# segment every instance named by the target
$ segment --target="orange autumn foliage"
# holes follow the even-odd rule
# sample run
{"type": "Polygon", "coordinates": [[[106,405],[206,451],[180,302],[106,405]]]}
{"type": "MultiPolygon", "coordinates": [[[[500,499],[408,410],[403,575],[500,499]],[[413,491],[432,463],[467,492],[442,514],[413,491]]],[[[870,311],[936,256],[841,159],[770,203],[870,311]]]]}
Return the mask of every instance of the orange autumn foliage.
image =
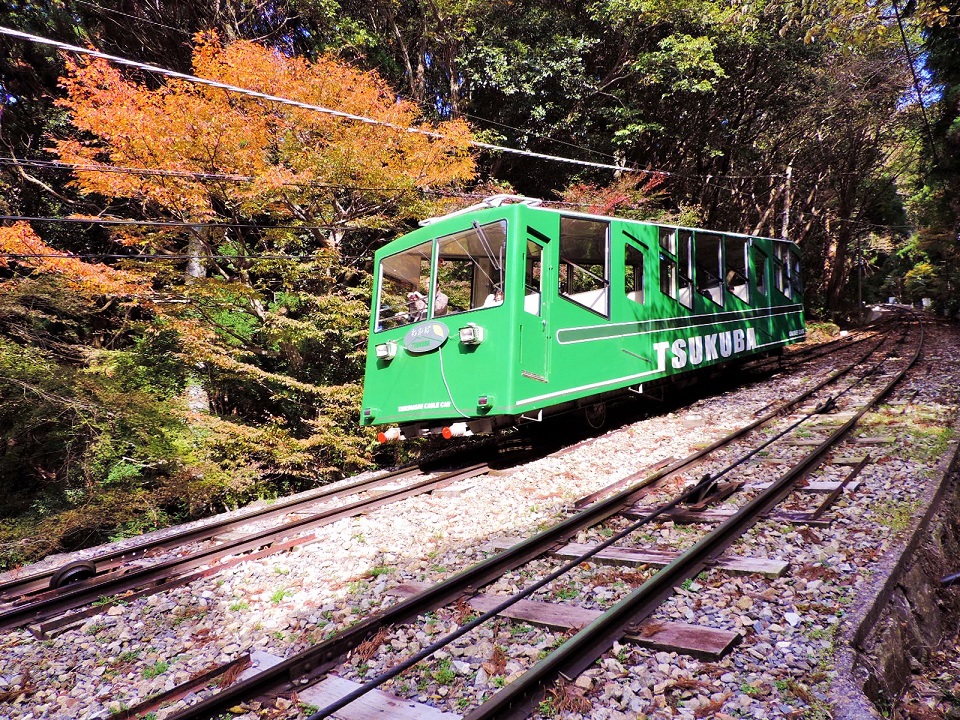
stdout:
{"type": "Polygon", "coordinates": [[[114,269],[99,263],[88,263],[51,248],[36,235],[27,223],[21,222],[11,226],[0,227],[0,267],[7,268],[13,262],[22,267],[31,268],[38,272],[60,276],[66,286],[87,294],[120,296],[143,295],[150,290],[145,280],[132,273],[114,269]]]}
{"type": "MultiPolygon", "coordinates": [[[[354,223],[371,224],[370,216],[383,212],[384,198],[395,206],[412,190],[445,186],[474,177],[469,128],[460,120],[434,126],[418,122],[420,113],[412,103],[401,101],[375,73],[359,71],[329,56],[312,62],[278,53],[246,40],[223,46],[214,34],[200,34],[195,41],[194,70],[198,76],[266,93],[442,135],[438,137],[358,122],[174,79],[153,90],[124,76],[118,68],[100,60],[90,62],[67,59],[68,74],[61,82],[67,93],[61,104],[69,110],[73,124],[93,141],[57,140],[53,147],[63,162],[250,176],[249,182],[199,180],[194,178],[78,171],[76,182],[82,193],[137,200],[148,212],[194,223],[257,216],[329,225],[332,231],[354,223]],[[347,203],[330,189],[359,188],[347,203]]],[[[320,244],[337,245],[333,234],[320,244]]]]}

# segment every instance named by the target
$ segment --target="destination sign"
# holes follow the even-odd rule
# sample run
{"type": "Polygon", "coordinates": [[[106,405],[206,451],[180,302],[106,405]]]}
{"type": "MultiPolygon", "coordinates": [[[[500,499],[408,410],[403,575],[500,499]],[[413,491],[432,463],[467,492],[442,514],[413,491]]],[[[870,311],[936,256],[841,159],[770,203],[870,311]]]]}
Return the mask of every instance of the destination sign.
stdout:
{"type": "Polygon", "coordinates": [[[432,351],[442,346],[449,336],[449,329],[442,323],[434,321],[429,321],[415,326],[406,333],[403,340],[403,346],[410,353],[420,354],[432,351]]]}

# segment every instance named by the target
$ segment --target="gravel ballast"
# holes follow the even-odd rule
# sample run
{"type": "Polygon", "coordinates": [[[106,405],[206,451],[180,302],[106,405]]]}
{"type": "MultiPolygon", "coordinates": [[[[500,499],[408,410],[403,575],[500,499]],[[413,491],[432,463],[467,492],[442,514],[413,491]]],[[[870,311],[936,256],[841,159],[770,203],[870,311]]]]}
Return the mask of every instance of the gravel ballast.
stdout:
{"type": "MultiPolygon", "coordinates": [[[[40,641],[25,630],[0,635],[0,718],[102,718],[182,683],[215,663],[225,663],[247,652],[263,651],[282,657],[322,640],[395,599],[388,589],[405,581],[436,582],[488,556],[491,539],[525,536],[562,518],[577,499],[668,457],[682,457],[747,422],[757,410],[808,385],[828,372],[826,359],[751,386],[701,400],[682,410],[626,425],[565,452],[318,529],[316,541],[266,559],[241,563],[211,578],[108,609],[53,639],[40,641]]],[[[543,716],[618,720],[629,718],[826,718],[843,698],[830,692],[846,620],[860,593],[882,570],[881,559],[902,541],[912,517],[924,512],[928,489],[939,482],[942,454],[950,445],[960,386],[960,334],[952,327],[931,324],[921,364],[880,409],[864,418],[863,434],[893,436],[894,442],[869,448],[874,461],[863,471],[857,491],[838,500],[831,528],[785,527],[772,521],[761,522],[731,549],[732,554],[785,559],[790,571],[776,580],[709,570],[682,587],[652,620],[675,620],[742,632],[744,642],[725,658],[712,664],[674,653],[650,651],[619,643],[577,680],[565,698],[555,697],[540,709],[543,716]]],[[[383,689],[460,714],[518,675],[567,634],[498,620],[465,637],[422,669],[392,682],[383,689]]],[[[644,578],[643,571],[627,570],[623,579],[606,566],[583,567],[577,582],[538,597],[604,609],[644,578]]],[[[440,611],[426,628],[396,628],[387,640],[391,650],[366,660],[356,657],[339,674],[356,679],[368,678],[404,652],[427,644],[458,621],[453,611],[440,611]]],[[[663,548],[677,545],[703,528],[667,524],[653,540],[663,548]]],[[[524,581],[516,573],[484,591],[506,593],[524,581]]],[[[282,716],[295,717],[306,710],[294,704],[282,716]]],[[[160,719],[183,704],[158,712],[160,719]]],[[[759,483],[766,466],[754,468],[759,483]]]]}

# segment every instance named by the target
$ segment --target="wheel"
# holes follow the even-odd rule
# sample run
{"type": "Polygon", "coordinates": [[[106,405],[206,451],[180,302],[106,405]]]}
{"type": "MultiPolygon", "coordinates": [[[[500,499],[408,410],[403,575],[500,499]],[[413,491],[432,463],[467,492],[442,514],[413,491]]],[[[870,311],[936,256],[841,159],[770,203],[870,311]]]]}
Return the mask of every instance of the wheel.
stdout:
{"type": "Polygon", "coordinates": [[[599,430],[605,425],[607,417],[606,403],[601,401],[584,408],[584,417],[589,427],[595,430],[599,430]]]}
{"type": "Polygon", "coordinates": [[[89,561],[78,560],[67,564],[58,569],[51,577],[49,585],[50,588],[58,588],[90,578],[96,575],[96,565],[89,561]]]}

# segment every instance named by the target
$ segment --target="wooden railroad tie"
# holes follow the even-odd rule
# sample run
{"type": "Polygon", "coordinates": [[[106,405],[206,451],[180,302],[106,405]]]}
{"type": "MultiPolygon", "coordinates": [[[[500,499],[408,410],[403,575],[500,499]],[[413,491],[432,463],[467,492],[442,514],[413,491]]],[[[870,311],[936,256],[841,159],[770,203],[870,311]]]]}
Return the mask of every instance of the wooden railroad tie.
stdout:
{"type": "MultiPolygon", "coordinates": [[[[677,622],[660,622],[648,620],[627,631],[624,640],[652,650],[683,653],[703,660],[715,660],[724,656],[742,639],[740,633],[677,622]]],[[[588,625],[601,615],[602,611],[582,608],[571,605],[528,600],[521,600],[498,615],[504,617],[554,629],[579,629],[588,625]]],[[[471,607],[478,612],[487,612],[503,602],[505,596],[481,593],[466,599],[471,607]]],[[[430,583],[407,582],[386,591],[405,599],[430,587],[430,583]]]]}
{"type": "MultiPolygon", "coordinates": [[[[639,565],[647,565],[655,567],[664,567],[674,560],[680,555],[680,551],[653,549],[622,548],[613,546],[605,549],[592,557],[589,561],[604,564],[634,566],[639,565]]],[[[712,566],[734,574],[760,574],[773,579],[781,577],[789,567],[789,563],[778,559],[756,558],[731,556],[724,554],[712,566]]],[[[573,558],[583,555],[596,546],[576,543],[570,543],[550,553],[556,557],[573,558]]],[[[504,549],[512,546],[514,542],[494,540],[489,546],[498,549],[504,549]]]]}

